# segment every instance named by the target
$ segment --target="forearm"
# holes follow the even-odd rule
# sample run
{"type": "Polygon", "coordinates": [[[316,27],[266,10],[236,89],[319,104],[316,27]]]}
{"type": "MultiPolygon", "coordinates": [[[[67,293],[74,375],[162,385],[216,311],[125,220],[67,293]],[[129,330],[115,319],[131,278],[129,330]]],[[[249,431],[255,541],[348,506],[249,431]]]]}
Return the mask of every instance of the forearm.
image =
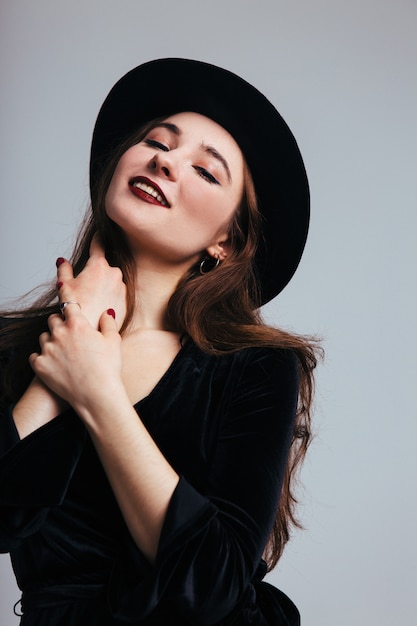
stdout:
{"type": "Polygon", "coordinates": [[[134,540],[146,557],[153,563],[157,552],[161,530],[171,498],[180,477],[169,464],[156,445],[141,421],[126,395],[113,393],[110,401],[108,397],[93,407],[77,409],[86,424],[101,460],[127,525],[134,540]]]}
{"type": "Polygon", "coordinates": [[[59,315],[51,316],[48,321],[50,333],[43,333],[39,339],[41,354],[33,353],[30,358],[33,369],[55,393],[67,400],[89,431],[131,534],[138,546],[151,562],[157,553],[160,534],[171,497],[180,478],[166,460],[152,439],[132,406],[123,382],[121,340],[112,310],[103,313],[99,322],[99,331],[94,330],[78,307],[69,307],[64,321],[59,315]]]}
{"type": "Polygon", "coordinates": [[[16,427],[20,437],[22,439],[50,421],[65,410],[68,405],[45,386],[36,375],[28,388],[21,398],[16,404],[13,411],[13,416],[16,427]]]}

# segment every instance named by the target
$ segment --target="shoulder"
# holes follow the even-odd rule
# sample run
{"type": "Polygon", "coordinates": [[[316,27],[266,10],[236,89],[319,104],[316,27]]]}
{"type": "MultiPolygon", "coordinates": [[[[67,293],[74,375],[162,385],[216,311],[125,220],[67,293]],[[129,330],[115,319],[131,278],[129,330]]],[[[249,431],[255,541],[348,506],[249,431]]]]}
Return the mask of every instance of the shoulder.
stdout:
{"type": "Polygon", "coordinates": [[[193,360],[198,369],[209,371],[216,378],[227,379],[228,385],[241,389],[247,386],[254,387],[272,388],[276,390],[279,385],[292,393],[298,393],[299,377],[299,364],[297,356],[294,350],[281,348],[253,346],[221,355],[212,355],[202,351],[193,342],[188,353],[193,360]]]}
{"type": "Polygon", "coordinates": [[[219,429],[220,437],[227,441],[235,436],[239,441],[245,436],[252,438],[252,443],[258,445],[264,451],[270,447],[271,455],[276,454],[278,446],[287,445],[292,436],[298,401],[299,387],[298,360],[293,350],[259,347],[250,347],[218,359],[225,364],[219,368],[217,379],[220,400],[219,429]]]}
{"type": "Polygon", "coordinates": [[[243,350],[236,355],[236,371],[238,378],[238,393],[244,393],[250,389],[255,389],[258,395],[273,396],[277,399],[285,397],[294,400],[298,396],[299,386],[299,368],[297,356],[293,350],[274,348],[257,347],[243,350]]]}
{"type": "Polygon", "coordinates": [[[268,375],[273,375],[279,372],[290,372],[294,373],[298,372],[298,360],[294,351],[289,349],[270,347],[251,347],[239,351],[235,353],[237,362],[244,368],[253,367],[264,371],[268,375]]]}

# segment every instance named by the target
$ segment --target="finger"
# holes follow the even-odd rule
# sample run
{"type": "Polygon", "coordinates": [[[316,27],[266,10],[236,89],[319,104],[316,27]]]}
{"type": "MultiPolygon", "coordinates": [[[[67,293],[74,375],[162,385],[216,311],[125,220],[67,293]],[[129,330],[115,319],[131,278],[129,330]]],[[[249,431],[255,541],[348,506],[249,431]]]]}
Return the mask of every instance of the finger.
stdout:
{"type": "Polygon", "coordinates": [[[69,282],[70,280],[74,278],[73,269],[71,264],[63,257],[59,257],[56,262],[57,270],[57,285],[59,289],[62,289],[62,286],[69,282]]]}
{"type": "Polygon", "coordinates": [[[71,288],[69,287],[70,281],[74,279],[74,275],[72,265],[67,260],[61,257],[56,260],[57,270],[57,288],[59,297],[61,318],[66,319],[65,310],[69,305],[71,303],[75,303],[80,309],[81,306],[72,294],[71,288]]]}
{"type": "Polygon", "coordinates": [[[62,317],[65,321],[82,315],[81,306],[77,301],[73,300],[64,300],[59,304],[62,317]]]}
{"type": "Polygon", "coordinates": [[[28,359],[29,361],[29,363],[34,372],[36,372],[36,361],[40,354],[36,352],[30,354],[28,359]]]}
{"type": "Polygon", "coordinates": [[[52,314],[49,316],[47,321],[49,329],[52,330],[58,325],[63,323],[62,315],[55,313],[56,314],[52,314]]]}
{"type": "Polygon", "coordinates": [[[46,332],[43,332],[39,337],[39,344],[41,348],[42,351],[45,345],[50,339],[50,333],[46,332]]]}
{"type": "Polygon", "coordinates": [[[114,309],[110,308],[103,312],[99,321],[99,327],[100,331],[104,334],[108,332],[117,331],[116,316],[114,309]]]}
{"type": "MultiPolygon", "coordinates": [[[[81,308],[81,304],[79,304],[73,290],[68,282],[58,281],[57,285],[58,291],[59,301],[59,305],[61,316],[61,321],[65,316],[66,310],[69,305],[73,303],[78,304],[78,307],[81,308]]],[[[56,319],[51,314],[52,322],[56,319]]]]}
{"type": "Polygon", "coordinates": [[[90,248],[89,253],[90,251],[90,257],[104,257],[105,255],[104,248],[101,242],[100,235],[96,232],[93,237],[91,241],[90,248]]]}

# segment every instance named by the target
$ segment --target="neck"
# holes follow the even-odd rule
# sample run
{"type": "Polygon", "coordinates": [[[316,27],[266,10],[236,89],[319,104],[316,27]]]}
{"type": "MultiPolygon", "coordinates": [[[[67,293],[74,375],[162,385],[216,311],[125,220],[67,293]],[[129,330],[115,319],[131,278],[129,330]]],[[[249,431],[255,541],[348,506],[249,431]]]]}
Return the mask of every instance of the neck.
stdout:
{"type": "Polygon", "coordinates": [[[166,326],[166,312],[169,299],[174,292],[180,279],[187,269],[187,266],[168,266],[164,264],[147,263],[138,261],[136,273],[136,307],[131,326],[132,331],[140,329],[159,330],[168,330],[166,326]]]}

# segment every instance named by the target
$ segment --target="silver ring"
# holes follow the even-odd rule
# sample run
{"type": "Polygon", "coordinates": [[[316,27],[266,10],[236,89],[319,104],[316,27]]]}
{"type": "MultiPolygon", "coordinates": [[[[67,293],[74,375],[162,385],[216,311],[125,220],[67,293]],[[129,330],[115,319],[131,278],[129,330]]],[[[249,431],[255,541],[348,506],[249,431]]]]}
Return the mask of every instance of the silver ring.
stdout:
{"type": "Polygon", "coordinates": [[[66,307],[70,304],[76,304],[81,310],[81,306],[78,302],[74,301],[66,301],[59,304],[59,307],[62,315],[64,315],[64,311],[66,307]]]}

